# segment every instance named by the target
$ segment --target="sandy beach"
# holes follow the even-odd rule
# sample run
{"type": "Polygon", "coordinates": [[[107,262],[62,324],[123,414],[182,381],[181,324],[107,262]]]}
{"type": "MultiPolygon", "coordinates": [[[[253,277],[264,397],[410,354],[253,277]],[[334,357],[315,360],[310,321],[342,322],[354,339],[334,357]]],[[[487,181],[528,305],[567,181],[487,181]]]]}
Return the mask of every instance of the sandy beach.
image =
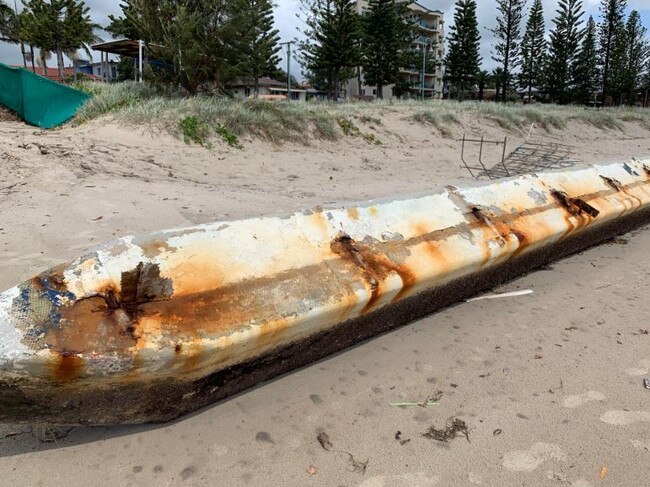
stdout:
{"type": "MultiPolygon", "coordinates": [[[[0,425],[0,468],[3,485],[106,485],[351,486],[374,487],[413,486],[641,486],[650,484],[650,391],[643,388],[643,378],[650,375],[650,260],[650,229],[646,228],[553,264],[503,286],[495,291],[533,290],[533,294],[459,304],[168,424],[131,427],[75,428],[56,441],[40,442],[27,425],[0,425]],[[443,428],[451,417],[463,420],[468,432],[442,442],[425,436],[430,427],[443,428]],[[397,406],[390,403],[425,401],[432,394],[440,399],[434,406],[397,406]],[[317,437],[325,432],[332,446],[324,449],[317,437]]],[[[189,144],[163,133],[103,119],[79,126],[45,132],[12,120],[0,120],[0,289],[8,288],[105,240],[161,229],[353,201],[415,193],[471,177],[461,166],[459,138],[464,134],[500,140],[508,136],[511,150],[529,136],[529,131],[513,133],[480,120],[463,120],[448,136],[391,112],[379,124],[369,121],[359,126],[383,142],[375,146],[359,138],[345,137],[337,141],[309,140],[279,145],[244,137],[242,150],[217,143],[211,149],[189,144]]],[[[622,129],[604,130],[572,121],[564,130],[532,128],[531,140],[572,145],[575,161],[586,164],[650,156],[650,129],[626,122],[622,129]]],[[[496,162],[498,154],[492,150],[486,157],[496,162]]]]}

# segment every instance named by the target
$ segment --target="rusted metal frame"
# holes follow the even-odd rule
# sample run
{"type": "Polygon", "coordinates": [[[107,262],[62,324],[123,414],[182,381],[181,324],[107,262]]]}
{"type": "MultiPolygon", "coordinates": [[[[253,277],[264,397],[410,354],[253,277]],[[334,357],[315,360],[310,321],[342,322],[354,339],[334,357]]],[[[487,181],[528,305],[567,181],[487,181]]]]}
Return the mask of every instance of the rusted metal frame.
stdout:
{"type": "Polygon", "coordinates": [[[461,159],[467,169],[472,177],[479,177],[483,175],[492,180],[498,178],[494,176],[494,169],[489,169],[483,161],[483,154],[484,144],[490,144],[499,145],[503,144],[504,148],[500,164],[504,165],[506,175],[510,175],[507,168],[504,163],[507,144],[507,137],[505,137],[503,142],[497,141],[485,140],[483,134],[480,139],[467,139],[465,133],[463,135],[461,150],[461,159]],[[468,142],[479,144],[479,154],[478,159],[481,167],[470,166],[465,160],[465,144],[468,142]],[[478,171],[478,174],[475,176],[471,169],[478,171]]]}
{"type": "MultiPolygon", "coordinates": [[[[559,144],[537,144],[528,142],[516,148],[506,159],[507,165],[510,171],[510,175],[521,174],[526,174],[541,171],[566,168],[574,166],[576,164],[566,158],[571,154],[568,150],[570,146],[559,144]]],[[[493,171],[497,168],[496,166],[493,171]]]]}
{"type": "Polygon", "coordinates": [[[503,146],[502,158],[501,162],[503,166],[507,176],[511,176],[510,172],[506,164],[506,160],[507,140],[507,135],[504,139],[503,146]]]}
{"type": "Polygon", "coordinates": [[[483,154],[484,138],[485,137],[481,136],[480,144],[479,157],[479,162],[484,169],[484,173],[490,178],[488,179],[493,179],[492,175],[483,162],[482,157],[483,154]]]}
{"type": "Polygon", "coordinates": [[[466,168],[470,173],[471,177],[475,177],[474,173],[473,173],[472,169],[466,161],[465,158],[465,149],[466,137],[464,133],[463,135],[461,149],[461,159],[466,168]]]}

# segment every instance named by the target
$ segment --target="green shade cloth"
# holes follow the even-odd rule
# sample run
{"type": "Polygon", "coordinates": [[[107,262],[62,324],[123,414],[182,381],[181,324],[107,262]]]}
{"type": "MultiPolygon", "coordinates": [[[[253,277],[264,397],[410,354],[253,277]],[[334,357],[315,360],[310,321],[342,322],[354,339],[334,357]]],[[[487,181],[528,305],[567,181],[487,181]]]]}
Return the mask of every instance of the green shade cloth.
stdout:
{"type": "Polygon", "coordinates": [[[0,104],[14,111],[28,123],[43,128],[51,128],[62,124],[71,118],[90,96],[83,92],[53,81],[21,68],[13,68],[0,63],[0,104]]]}

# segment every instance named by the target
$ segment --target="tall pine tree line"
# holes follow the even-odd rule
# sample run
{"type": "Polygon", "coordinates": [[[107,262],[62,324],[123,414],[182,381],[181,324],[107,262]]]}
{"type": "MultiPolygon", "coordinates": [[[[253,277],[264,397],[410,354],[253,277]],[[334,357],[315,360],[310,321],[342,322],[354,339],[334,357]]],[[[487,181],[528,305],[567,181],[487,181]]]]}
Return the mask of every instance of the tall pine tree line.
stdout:
{"type": "Polygon", "coordinates": [[[303,19],[306,26],[303,32],[305,39],[299,43],[303,65],[307,72],[307,78],[315,87],[323,87],[327,90],[328,100],[337,100],[343,82],[353,77],[353,69],[361,63],[361,25],[354,0],[301,0],[303,19]]]}
{"type": "Polygon", "coordinates": [[[574,90],[573,101],[579,103],[586,104],[591,102],[594,94],[597,90],[599,86],[600,73],[598,65],[597,50],[598,46],[597,39],[597,26],[592,16],[590,16],[585,30],[582,45],[574,66],[574,90]]]}
{"type": "Polygon", "coordinates": [[[521,54],[522,58],[521,67],[521,72],[519,78],[520,85],[528,90],[528,99],[532,100],[532,91],[533,87],[540,88],[543,86],[547,59],[547,44],[545,38],[545,27],[542,0],[535,0],[531,8],[521,46],[521,54]]]}
{"type": "Polygon", "coordinates": [[[583,34],[581,27],[583,21],[581,20],[584,13],[582,0],[559,0],[556,16],[553,20],[554,27],[550,35],[550,42],[548,72],[548,91],[552,101],[562,104],[569,103],[572,99],[572,90],[575,72],[583,34]]]}
{"type": "Polygon", "coordinates": [[[523,16],[523,11],[525,4],[525,0],[496,0],[497,10],[498,14],[497,19],[497,25],[492,31],[495,36],[497,41],[493,49],[492,59],[499,64],[502,69],[502,78],[501,82],[502,90],[502,101],[506,101],[513,77],[512,73],[519,66],[520,62],[521,23],[523,16]]]}
{"type": "Polygon", "coordinates": [[[608,97],[613,95],[615,86],[612,80],[616,75],[616,69],[620,69],[622,64],[620,58],[623,52],[621,47],[624,43],[624,21],[625,9],[627,5],[627,0],[601,0],[601,5],[600,9],[602,20],[599,26],[600,47],[599,50],[599,62],[601,66],[603,74],[601,83],[602,87],[602,91],[603,103],[609,103],[608,97]]]}
{"type": "Polygon", "coordinates": [[[407,3],[402,0],[369,0],[366,13],[362,16],[363,36],[363,68],[365,80],[367,84],[376,86],[377,97],[382,98],[384,87],[398,82],[400,78],[399,71],[410,64],[410,47],[413,40],[413,33],[407,18],[409,12],[407,3]]]}
{"type": "Polygon", "coordinates": [[[241,48],[242,61],[240,65],[240,71],[243,76],[253,80],[254,96],[259,97],[259,78],[277,73],[277,66],[280,61],[278,54],[280,50],[280,40],[279,31],[274,28],[273,5],[270,0],[247,0],[246,9],[249,13],[248,30],[244,33],[241,48]]]}
{"type": "Polygon", "coordinates": [[[638,11],[632,11],[629,15],[625,30],[625,41],[626,47],[624,56],[626,63],[623,72],[623,77],[621,85],[622,94],[629,103],[633,102],[637,88],[642,87],[644,74],[650,63],[650,47],[647,36],[647,29],[642,25],[640,15],[638,11]]]}
{"type": "Polygon", "coordinates": [[[450,90],[456,90],[456,99],[461,100],[465,91],[477,83],[480,70],[480,37],[476,12],[477,5],[475,0],[459,0],[455,6],[454,23],[450,30],[448,51],[446,58],[446,79],[450,85],[450,90]]]}

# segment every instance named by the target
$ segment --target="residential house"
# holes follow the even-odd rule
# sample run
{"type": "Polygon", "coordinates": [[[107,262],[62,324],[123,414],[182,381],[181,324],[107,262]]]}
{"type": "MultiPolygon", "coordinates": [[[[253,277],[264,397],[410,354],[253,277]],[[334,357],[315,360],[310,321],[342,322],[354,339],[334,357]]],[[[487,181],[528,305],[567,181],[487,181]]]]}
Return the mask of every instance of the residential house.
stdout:
{"type": "MultiPolygon", "coordinates": [[[[261,77],[258,81],[258,93],[261,98],[268,98],[277,97],[286,99],[287,93],[287,86],[286,82],[278,81],[269,77],[261,77]]],[[[243,99],[251,98],[255,96],[255,83],[253,79],[248,79],[240,78],[228,84],[228,88],[236,96],[243,99]]],[[[291,100],[300,101],[305,101],[307,98],[307,90],[303,87],[299,85],[291,87],[291,100]]]]}
{"type": "MultiPolygon", "coordinates": [[[[431,10],[416,2],[409,4],[410,15],[408,20],[413,24],[415,39],[411,47],[415,52],[422,55],[417,65],[407,66],[400,70],[400,76],[411,87],[407,97],[414,98],[442,98],[443,94],[444,24],[444,13],[439,10],[431,10]],[[425,68],[423,74],[423,64],[425,68]]],[[[347,98],[369,100],[377,97],[376,87],[363,84],[359,87],[358,77],[348,80],[345,89],[347,98]]],[[[399,95],[391,84],[383,88],[383,99],[389,99],[399,95]]],[[[361,15],[368,9],[368,0],[357,0],[357,10],[361,15]]],[[[361,72],[360,76],[363,81],[363,73],[361,72]]]]}
{"type": "Polygon", "coordinates": [[[118,70],[119,63],[115,61],[110,61],[102,63],[100,62],[81,64],[77,67],[78,72],[105,80],[109,82],[117,81],[119,73],[118,70]]]}

